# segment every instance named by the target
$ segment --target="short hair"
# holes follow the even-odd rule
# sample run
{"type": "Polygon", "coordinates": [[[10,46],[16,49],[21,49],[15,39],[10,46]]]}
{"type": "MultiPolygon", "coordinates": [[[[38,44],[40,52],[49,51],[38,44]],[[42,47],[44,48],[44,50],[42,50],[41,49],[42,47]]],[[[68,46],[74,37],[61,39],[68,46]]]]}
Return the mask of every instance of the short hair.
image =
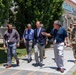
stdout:
{"type": "Polygon", "coordinates": [[[28,25],[27,23],[27,26],[31,26],[30,22],[28,25]]]}
{"type": "Polygon", "coordinates": [[[62,26],[60,21],[59,20],[55,20],[57,21],[54,21],[54,23],[60,26],[62,26]]]}
{"type": "Polygon", "coordinates": [[[41,21],[35,21],[38,22],[41,24],[41,21]]]}
{"type": "Polygon", "coordinates": [[[7,26],[8,28],[9,25],[13,26],[13,24],[12,23],[8,23],[7,26]]]}

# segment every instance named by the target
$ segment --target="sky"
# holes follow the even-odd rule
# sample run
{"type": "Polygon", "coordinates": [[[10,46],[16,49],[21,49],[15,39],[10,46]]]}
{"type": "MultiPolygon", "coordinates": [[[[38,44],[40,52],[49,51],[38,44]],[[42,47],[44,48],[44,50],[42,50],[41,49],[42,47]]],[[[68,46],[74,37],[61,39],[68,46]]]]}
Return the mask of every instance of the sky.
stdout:
{"type": "Polygon", "coordinates": [[[70,0],[73,1],[75,4],[76,2],[76,0],[70,0]]]}

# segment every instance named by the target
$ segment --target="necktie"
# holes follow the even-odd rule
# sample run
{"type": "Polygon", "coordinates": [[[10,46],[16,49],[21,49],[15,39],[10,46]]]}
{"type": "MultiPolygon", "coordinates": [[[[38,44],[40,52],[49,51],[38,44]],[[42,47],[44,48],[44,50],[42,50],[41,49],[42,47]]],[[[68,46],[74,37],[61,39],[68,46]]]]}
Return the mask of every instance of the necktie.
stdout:
{"type": "Polygon", "coordinates": [[[26,39],[29,39],[29,36],[30,30],[28,30],[28,38],[26,39]]]}
{"type": "Polygon", "coordinates": [[[37,37],[39,37],[39,27],[37,30],[37,37]]]}

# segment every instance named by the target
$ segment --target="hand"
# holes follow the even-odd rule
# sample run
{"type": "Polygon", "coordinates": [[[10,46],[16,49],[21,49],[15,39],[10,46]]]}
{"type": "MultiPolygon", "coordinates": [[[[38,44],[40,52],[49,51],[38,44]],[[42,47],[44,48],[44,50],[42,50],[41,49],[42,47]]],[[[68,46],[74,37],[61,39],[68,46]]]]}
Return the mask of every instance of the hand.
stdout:
{"type": "Polygon", "coordinates": [[[72,46],[72,44],[69,45],[72,46]]]}
{"type": "Polygon", "coordinates": [[[41,32],[41,34],[46,36],[46,32],[41,32]]]}
{"type": "Polygon", "coordinates": [[[46,42],[46,44],[47,46],[48,42],[46,42]]]}
{"type": "Polygon", "coordinates": [[[70,47],[70,44],[66,44],[66,47],[70,47]]]}
{"type": "Polygon", "coordinates": [[[17,44],[17,47],[21,46],[19,45],[21,44],[17,44]]]}
{"type": "Polygon", "coordinates": [[[22,38],[21,42],[22,40],[22,43],[24,43],[24,39],[22,38]]]}
{"type": "Polygon", "coordinates": [[[66,47],[68,47],[68,44],[66,44],[66,47]]]}
{"type": "Polygon", "coordinates": [[[3,45],[4,48],[6,48],[6,45],[3,45]]]}

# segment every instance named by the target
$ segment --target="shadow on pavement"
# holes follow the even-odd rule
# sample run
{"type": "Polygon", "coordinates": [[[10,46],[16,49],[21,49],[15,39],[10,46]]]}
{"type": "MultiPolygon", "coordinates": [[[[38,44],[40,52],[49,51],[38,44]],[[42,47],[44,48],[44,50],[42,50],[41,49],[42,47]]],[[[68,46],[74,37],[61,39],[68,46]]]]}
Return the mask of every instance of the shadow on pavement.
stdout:
{"type": "Polygon", "coordinates": [[[0,64],[5,63],[7,60],[7,53],[4,51],[6,50],[0,49],[0,64]]]}
{"type": "Polygon", "coordinates": [[[74,62],[74,60],[66,60],[69,62],[74,62]]]}

